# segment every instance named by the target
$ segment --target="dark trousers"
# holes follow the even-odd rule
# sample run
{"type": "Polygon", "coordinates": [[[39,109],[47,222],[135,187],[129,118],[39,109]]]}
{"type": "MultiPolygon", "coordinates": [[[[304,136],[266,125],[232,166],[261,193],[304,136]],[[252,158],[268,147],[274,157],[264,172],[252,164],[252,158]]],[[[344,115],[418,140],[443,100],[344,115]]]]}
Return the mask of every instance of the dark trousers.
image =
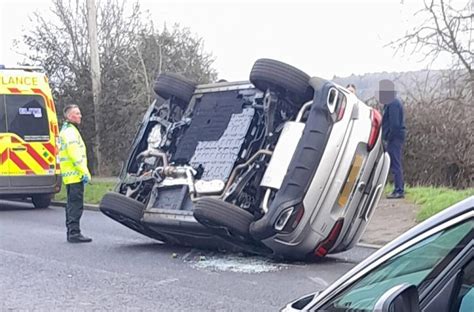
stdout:
{"type": "Polygon", "coordinates": [[[394,193],[404,193],[404,185],[403,168],[402,161],[403,149],[403,145],[404,141],[400,139],[396,139],[387,143],[387,151],[389,154],[391,163],[390,164],[390,170],[393,176],[394,180],[394,193]]]}
{"type": "Polygon", "coordinates": [[[83,211],[83,204],[84,184],[81,182],[66,185],[67,193],[67,205],[65,210],[66,212],[66,220],[67,236],[80,234],[80,219],[82,215],[83,211]]]}

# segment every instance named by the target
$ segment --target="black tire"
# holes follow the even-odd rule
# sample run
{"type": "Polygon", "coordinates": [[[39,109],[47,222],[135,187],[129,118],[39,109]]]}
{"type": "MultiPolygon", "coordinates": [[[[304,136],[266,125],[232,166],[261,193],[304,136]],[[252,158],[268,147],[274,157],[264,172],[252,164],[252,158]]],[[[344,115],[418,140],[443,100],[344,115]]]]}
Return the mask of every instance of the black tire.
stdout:
{"type": "Polygon", "coordinates": [[[197,221],[207,227],[212,228],[224,228],[230,232],[231,234],[240,236],[244,238],[251,238],[249,231],[249,227],[253,220],[253,215],[249,212],[239,207],[219,199],[209,198],[205,198],[198,201],[195,205],[193,214],[197,221]]]}
{"type": "Polygon", "coordinates": [[[39,209],[43,209],[48,208],[51,203],[52,198],[51,194],[42,194],[40,195],[33,195],[32,198],[32,202],[35,208],[39,209]]]}
{"type": "Polygon", "coordinates": [[[173,98],[179,100],[180,104],[187,105],[192,97],[195,91],[196,83],[178,74],[172,73],[161,73],[157,78],[154,86],[154,90],[157,95],[165,99],[173,98]]]}
{"type": "Polygon", "coordinates": [[[254,64],[250,74],[250,81],[255,87],[264,92],[268,89],[272,90],[289,99],[292,104],[299,107],[313,97],[313,91],[309,84],[310,76],[304,72],[290,65],[276,60],[268,59],[259,59],[254,64]]]}
{"type": "Polygon", "coordinates": [[[122,224],[142,234],[150,236],[149,234],[140,221],[143,216],[145,205],[142,203],[118,193],[112,192],[108,192],[103,197],[99,206],[100,211],[109,217],[122,224]]]}

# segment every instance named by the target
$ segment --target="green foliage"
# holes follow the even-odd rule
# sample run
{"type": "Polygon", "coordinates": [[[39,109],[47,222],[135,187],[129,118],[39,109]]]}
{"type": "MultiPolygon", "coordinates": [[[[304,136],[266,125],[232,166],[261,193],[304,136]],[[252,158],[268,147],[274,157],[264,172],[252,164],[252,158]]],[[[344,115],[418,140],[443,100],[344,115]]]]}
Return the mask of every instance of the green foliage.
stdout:
{"type": "Polygon", "coordinates": [[[94,169],[94,137],[99,131],[102,175],[117,175],[126,156],[140,121],[147,108],[155,98],[153,91],[153,83],[158,73],[167,71],[178,72],[195,81],[202,83],[214,81],[218,75],[212,67],[214,60],[212,55],[203,51],[202,39],[191,34],[190,30],[175,24],[171,29],[165,28],[161,31],[155,29],[150,17],[142,12],[138,0],[130,5],[124,0],[98,1],[98,37],[101,71],[101,88],[100,109],[94,114],[90,65],[90,56],[87,26],[86,1],[73,2],[66,0],[52,0],[53,5],[51,11],[54,19],[45,21],[43,12],[34,13],[31,26],[23,36],[23,47],[16,46],[18,51],[28,51],[26,56],[30,63],[44,67],[49,77],[58,112],[67,104],[74,103],[79,105],[83,114],[81,131],[88,147],[89,166],[94,169]],[[99,118],[99,129],[95,129],[94,118],[99,118]]]}
{"type": "MultiPolygon", "coordinates": [[[[99,182],[93,181],[92,184],[88,184],[85,186],[84,197],[84,202],[90,204],[98,204],[106,192],[113,190],[116,183],[110,182],[99,182]]],[[[54,200],[57,201],[67,201],[66,188],[63,184],[61,190],[57,195],[56,193],[54,200]]]]}

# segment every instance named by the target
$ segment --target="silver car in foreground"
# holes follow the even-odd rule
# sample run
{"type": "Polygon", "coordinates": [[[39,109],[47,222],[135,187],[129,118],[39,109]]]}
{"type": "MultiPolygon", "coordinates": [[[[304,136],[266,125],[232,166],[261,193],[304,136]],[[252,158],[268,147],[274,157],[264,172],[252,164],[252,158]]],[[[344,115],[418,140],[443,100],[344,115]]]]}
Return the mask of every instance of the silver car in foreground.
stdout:
{"type": "Polygon", "coordinates": [[[347,250],[358,242],[381,196],[389,168],[389,160],[381,141],[381,117],[378,111],[369,107],[344,88],[330,81],[310,76],[298,69],[276,60],[261,59],[256,61],[250,73],[250,82],[222,82],[198,85],[176,74],[171,73],[158,75],[154,90],[160,97],[149,108],[133,143],[129,158],[123,170],[116,191],[105,195],[100,205],[103,213],[130,228],[143,234],[168,243],[231,250],[242,250],[258,254],[295,259],[322,257],[329,253],[347,250]]]}
{"type": "Polygon", "coordinates": [[[305,311],[374,311],[407,312],[423,311],[428,312],[449,311],[474,312],[474,196],[471,197],[449,208],[418,225],[373,254],[332,284],[324,291],[307,295],[288,304],[282,311],[288,312],[305,311]]]}

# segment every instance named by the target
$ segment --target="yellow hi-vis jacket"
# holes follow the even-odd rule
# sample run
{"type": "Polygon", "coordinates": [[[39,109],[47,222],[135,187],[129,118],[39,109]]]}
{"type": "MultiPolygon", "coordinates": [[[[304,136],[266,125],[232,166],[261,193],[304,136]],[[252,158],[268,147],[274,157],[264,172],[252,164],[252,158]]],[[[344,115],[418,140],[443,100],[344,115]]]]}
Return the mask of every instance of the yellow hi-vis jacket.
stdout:
{"type": "Polygon", "coordinates": [[[64,184],[80,183],[84,176],[87,176],[90,181],[91,176],[87,166],[87,161],[86,148],[81,136],[76,126],[68,122],[65,122],[62,127],[59,135],[60,137],[60,149],[59,153],[62,178],[64,184]]]}

